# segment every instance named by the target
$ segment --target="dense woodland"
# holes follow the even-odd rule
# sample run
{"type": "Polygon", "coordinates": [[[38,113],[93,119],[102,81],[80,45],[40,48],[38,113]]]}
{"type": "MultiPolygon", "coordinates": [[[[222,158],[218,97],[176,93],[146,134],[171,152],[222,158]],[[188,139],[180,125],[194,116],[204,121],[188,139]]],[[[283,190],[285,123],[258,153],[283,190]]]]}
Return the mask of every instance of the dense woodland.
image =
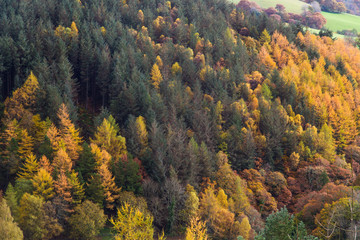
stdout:
{"type": "Polygon", "coordinates": [[[134,0],[68,0],[56,1],[34,0],[1,0],[0,7],[1,149],[0,153],[0,235],[5,239],[101,239],[100,230],[109,228],[116,239],[162,239],[175,237],[188,240],[223,239],[354,239],[360,228],[360,140],[358,136],[360,128],[360,50],[349,42],[313,35],[291,22],[285,23],[263,13],[231,4],[224,0],[134,0]]]}

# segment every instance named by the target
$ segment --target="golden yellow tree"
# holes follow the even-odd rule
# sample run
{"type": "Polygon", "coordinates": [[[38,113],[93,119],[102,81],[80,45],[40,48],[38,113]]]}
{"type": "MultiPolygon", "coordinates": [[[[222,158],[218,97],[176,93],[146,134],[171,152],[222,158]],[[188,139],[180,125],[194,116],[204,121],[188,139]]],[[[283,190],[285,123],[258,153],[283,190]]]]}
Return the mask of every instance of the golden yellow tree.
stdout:
{"type": "Polygon", "coordinates": [[[38,114],[37,114],[32,117],[32,126],[30,130],[30,134],[33,136],[34,140],[34,145],[37,146],[43,141],[46,134],[51,124],[50,120],[45,121],[41,121],[40,115],[38,114]]]}
{"type": "Polygon", "coordinates": [[[163,78],[158,65],[155,63],[152,68],[151,71],[150,76],[151,74],[151,82],[154,87],[154,88],[159,89],[159,86],[160,84],[163,80],[163,78]]]}
{"type": "Polygon", "coordinates": [[[100,149],[99,146],[93,143],[90,144],[91,152],[93,154],[96,164],[97,167],[99,167],[103,164],[109,166],[111,158],[111,155],[105,150],[100,149]]]}
{"type": "Polygon", "coordinates": [[[154,230],[152,225],[153,217],[149,215],[142,212],[135,207],[131,206],[125,202],[122,207],[118,209],[116,219],[113,218],[109,221],[114,225],[113,228],[116,233],[115,240],[153,240],[154,230]]]}
{"type": "Polygon", "coordinates": [[[108,120],[106,119],[103,120],[102,124],[98,127],[93,140],[92,138],[90,142],[97,145],[101,148],[99,149],[105,150],[112,156],[114,160],[118,160],[120,156],[127,153],[126,146],[126,142],[125,138],[118,134],[118,130],[119,131],[114,119],[113,119],[111,115],[108,120]]]}
{"type": "Polygon", "coordinates": [[[182,69],[178,62],[176,62],[172,65],[171,72],[173,76],[175,76],[182,73],[182,69]]]}
{"type": "Polygon", "coordinates": [[[240,226],[240,233],[239,235],[243,237],[243,238],[247,240],[248,239],[249,239],[250,232],[251,230],[251,226],[249,222],[249,220],[247,216],[244,216],[243,219],[242,218],[239,228],[240,226]]]}
{"type": "Polygon", "coordinates": [[[201,221],[199,217],[194,217],[190,219],[190,224],[186,229],[186,231],[185,240],[207,240],[208,238],[206,224],[206,222],[201,221]]]}
{"type": "Polygon", "coordinates": [[[33,139],[28,133],[26,129],[21,129],[18,135],[19,142],[18,143],[19,149],[18,147],[18,152],[21,159],[23,159],[27,156],[33,153],[33,139]]]}
{"type": "Polygon", "coordinates": [[[10,120],[14,119],[21,120],[24,115],[29,110],[33,107],[36,101],[36,93],[39,89],[39,85],[38,81],[32,71],[29,76],[25,82],[22,87],[19,88],[14,91],[12,97],[7,97],[4,103],[5,107],[4,113],[5,119],[10,120]]]}
{"type": "Polygon", "coordinates": [[[71,36],[74,37],[78,36],[78,29],[75,22],[73,21],[70,28],[71,28],[71,36]]]}
{"type": "Polygon", "coordinates": [[[40,169],[37,173],[32,180],[33,186],[34,188],[33,195],[42,197],[46,201],[50,199],[54,196],[55,192],[54,191],[54,182],[52,177],[49,172],[44,169],[45,168],[40,168],[40,169]]]}
{"type": "Polygon", "coordinates": [[[141,143],[142,147],[143,148],[147,147],[148,143],[148,131],[147,133],[145,118],[141,116],[140,116],[136,118],[136,123],[135,121],[137,135],[138,135],[140,143],[141,143]]]}
{"type": "Polygon", "coordinates": [[[23,167],[21,167],[17,175],[20,178],[28,179],[32,179],[35,175],[37,172],[39,167],[35,155],[32,154],[32,153],[27,156],[26,155],[25,161],[23,165],[23,167]]]}

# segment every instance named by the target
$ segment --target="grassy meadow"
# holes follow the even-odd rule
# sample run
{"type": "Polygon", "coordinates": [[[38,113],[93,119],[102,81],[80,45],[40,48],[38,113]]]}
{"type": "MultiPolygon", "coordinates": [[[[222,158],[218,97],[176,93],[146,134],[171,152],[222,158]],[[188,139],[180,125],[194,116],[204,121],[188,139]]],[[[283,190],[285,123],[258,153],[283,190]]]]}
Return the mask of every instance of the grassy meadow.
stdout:
{"type": "MultiPolygon", "coordinates": [[[[349,14],[338,14],[334,13],[322,12],[322,14],[327,20],[325,27],[335,32],[341,30],[350,30],[355,29],[360,33],[360,16],[353,15],[349,14]]],[[[307,4],[299,0],[251,0],[256,3],[263,8],[275,7],[277,3],[285,6],[287,12],[290,12],[300,14],[302,13],[303,6],[307,4]]],[[[240,0],[229,0],[237,4],[240,0]]],[[[334,34],[336,37],[340,37],[344,35],[334,34]]]]}

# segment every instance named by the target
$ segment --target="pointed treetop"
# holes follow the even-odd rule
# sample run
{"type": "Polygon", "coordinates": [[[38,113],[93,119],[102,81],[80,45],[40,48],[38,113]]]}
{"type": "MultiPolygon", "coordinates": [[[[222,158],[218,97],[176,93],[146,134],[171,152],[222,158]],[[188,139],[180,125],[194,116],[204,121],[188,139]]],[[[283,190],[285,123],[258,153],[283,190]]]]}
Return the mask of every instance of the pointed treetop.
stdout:
{"type": "Polygon", "coordinates": [[[20,178],[29,179],[29,180],[33,178],[37,172],[38,170],[38,163],[34,154],[30,153],[32,154],[30,154],[26,156],[24,165],[20,169],[18,173],[18,177],[20,178]]]}

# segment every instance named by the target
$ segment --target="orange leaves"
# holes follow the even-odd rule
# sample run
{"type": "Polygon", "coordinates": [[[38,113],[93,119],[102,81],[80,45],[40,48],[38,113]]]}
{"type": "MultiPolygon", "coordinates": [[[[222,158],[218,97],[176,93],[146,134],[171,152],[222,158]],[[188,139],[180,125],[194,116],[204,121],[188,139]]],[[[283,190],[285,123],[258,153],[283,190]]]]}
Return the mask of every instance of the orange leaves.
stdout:
{"type": "Polygon", "coordinates": [[[99,169],[99,174],[101,177],[102,184],[104,191],[105,198],[106,204],[106,208],[113,209],[114,207],[115,200],[119,197],[118,193],[120,192],[120,189],[116,186],[115,181],[115,177],[113,177],[106,164],[102,164],[99,169]]]}
{"type": "Polygon", "coordinates": [[[66,151],[71,159],[75,161],[79,158],[79,153],[82,149],[81,145],[82,141],[82,140],[79,134],[79,130],[75,128],[75,125],[71,122],[66,105],[62,104],[58,112],[58,117],[60,121],[60,134],[61,138],[64,142],[66,150],[66,151]]]}
{"type": "Polygon", "coordinates": [[[265,46],[262,46],[260,50],[259,57],[260,60],[266,67],[270,69],[274,69],[276,66],[276,64],[270,55],[268,51],[265,46]]]}

